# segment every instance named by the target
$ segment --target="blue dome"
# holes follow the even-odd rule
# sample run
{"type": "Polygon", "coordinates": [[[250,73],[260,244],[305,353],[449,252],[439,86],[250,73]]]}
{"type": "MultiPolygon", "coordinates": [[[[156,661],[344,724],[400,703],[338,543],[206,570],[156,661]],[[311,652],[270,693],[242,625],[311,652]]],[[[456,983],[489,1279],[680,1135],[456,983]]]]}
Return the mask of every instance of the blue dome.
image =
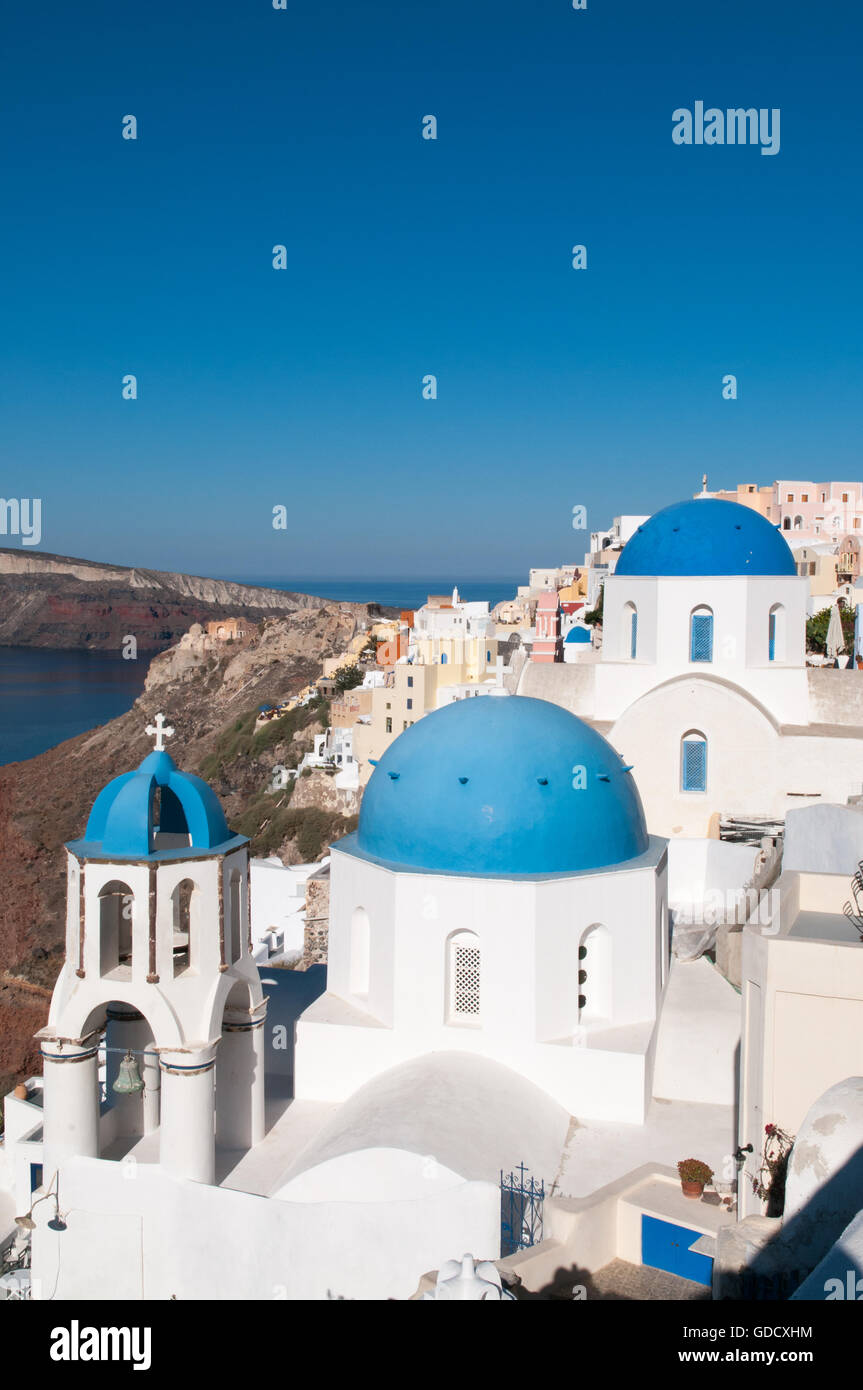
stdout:
{"type": "Polygon", "coordinates": [[[137,770],[118,776],[104,787],[93,804],[83,841],[72,842],[69,848],[80,854],[101,857],[132,858],[174,856],[225,847],[228,842],[243,843],[242,837],[232,837],[218,799],[206,782],[196,776],[180,771],[168,753],[162,750],[150,753],[137,770]],[[182,846],[164,850],[156,850],[156,832],[183,837],[182,846]]]}
{"type": "Polygon", "coordinates": [[[579,626],[573,626],[570,630],[565,639],[565,643],[578,643],[583,644],[591,642],[591,637],[589,632],[586,628],[579,626]]]}
{"type": "Polygon", "coordinates": [[[598,869],[637,857],[649,847],[639,792],[619,755],[603,737],[575,716],[551,702],[518,696],[488,697],[461,700],[428,715],[404,732],[389,748],[372,774],[362,802],[355,848],[363,854],[389,864],[451,874],[533,876],[598,869]]]}
{"type": "Polygon", "coordinates": [[[733,575],[794,576],[797,572],[791,550],[778,529],[757,512],[739,503],[709,498],[699,498],[669,506],[656,513],[640,526],[622,550],[614,573],[621,576],[729,576],[733,575]]]}

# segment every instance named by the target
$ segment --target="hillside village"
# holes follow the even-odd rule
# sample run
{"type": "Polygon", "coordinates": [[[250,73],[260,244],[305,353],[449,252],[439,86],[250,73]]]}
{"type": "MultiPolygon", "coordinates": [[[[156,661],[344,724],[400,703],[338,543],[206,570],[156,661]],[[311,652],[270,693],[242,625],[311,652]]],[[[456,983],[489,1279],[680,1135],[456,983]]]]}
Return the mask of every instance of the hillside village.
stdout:
{"type": "Polygon", "coordinates": [[[285,619],[228,617],[196,625],[152,663],[143,697],[122,723],[122,739],[147,754],[133,773],[115,735],[97,737],[88,822],[68,826],[65,958],[39,1040],[46,1072],[24,1075],[6,1099],[5,1181],[11,1210],[33,1210],[46,1174],[62,1173],[62,1202],[89,1213],[87,1228],[7,1225],[7,1276],[28,1289],[62,1258],[65,1294],[105,1295],[91,1255],[130,1200],[162,1263],[143,1255],[131,1224],[122,1278],[127,1297],[264,1297],[285,1243],[295,1252],[287,1297],[427,1298],[452,1279],[495,1299],[588,1282],[601,1296],[823,1298],[847,1260],[863,1255],[859,1200],[863,1121],[863,638],[853,616],[863,592],[859,558],[863,484],[781,482],[711,494],[705,482],[696,497],[592,534],[582,562],[530,570],[527,584],[492,610],[451,590],[393,618],[333,611],[307,616],[307,633],[330,648],[317,668],[285,619]],[[253,1233],[260,1259],[250,1290],[228,1260],[215,1269],[204,1233],[215,1224],[232,1252],[253,1233]],[[141,1180],[130,1193],[113,1175],[131,1154],[141,1180]],[[518,1220],[501,1221],[501,1191],[517,1194],[518,1220]],[[182,1222],[168,1237],[164,1221],[182,1193],[182,1222]],[[450,1266],[465,1249],[487,1264],[450,1266]]]}

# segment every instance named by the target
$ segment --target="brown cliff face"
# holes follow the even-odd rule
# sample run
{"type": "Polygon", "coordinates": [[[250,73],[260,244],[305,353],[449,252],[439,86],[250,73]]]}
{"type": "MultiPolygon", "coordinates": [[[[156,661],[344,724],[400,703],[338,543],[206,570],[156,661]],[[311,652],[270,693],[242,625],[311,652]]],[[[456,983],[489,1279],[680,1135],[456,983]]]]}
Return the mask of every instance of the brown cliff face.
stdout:
{"type": "Polygon", "coordinates": [[[362,605],[328,605],[312,596],[174,573],[94,563],[38,552],[0,548],[0,645],[119,651],[128,635],[134,636],[141,651],[163,650],[179,639],[193,625],[235,615],[256,621],[273,616],[284,616],[323,606],[356,610],[362,605]]]}
{"type": "Polygon", "coordinates": [[[366,607],[309,599],[289,616],[269,617],[249,646],[213,643],[194,633],[152,660],[144,691],[129,713],[25,762],[0,767],[0,860],[4,886],[0,899],[0,1096],[22,1075],[38,1069],[38,1053],[31,1036],[46,1020],[50,991],[62,962],[65,882],[64,841],[82,836],[94,797],[110,779],[138,765],[153,745],[143,730],[161,710],[176,733],[167,746],[180,767],[206,775],[220,796],[231,827],[252,837],[255,852],[283,851],[285,859],[295,858],[295,842],[307,849],[329,834],[344,833],[350,823],[335,809],[299,809],[284,817],[275,843],[259,838],[274,827],[273,813],[280,799],[265,795],[275,761],[296,765],[297,754],[309,745],[325,709],[302,712],[284,734],[268,725],[266,736],[254,735],[255,714],[261,703],[276,703],[320,674],[323,658],[341,653],[367,616],[366,607]]]}

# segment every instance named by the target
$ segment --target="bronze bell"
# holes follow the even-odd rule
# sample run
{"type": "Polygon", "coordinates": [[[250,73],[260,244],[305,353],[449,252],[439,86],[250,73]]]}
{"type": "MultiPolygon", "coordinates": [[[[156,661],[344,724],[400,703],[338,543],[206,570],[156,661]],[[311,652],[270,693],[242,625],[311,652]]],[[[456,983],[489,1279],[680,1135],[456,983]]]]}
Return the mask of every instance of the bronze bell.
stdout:
{"type": "Polygon", "coordinates": [[[144,1089],[144,1083],[140,1075],[137,1063],[131,1052],[128,1050],[120,1065],[117,1077],[113,1084],[112,1089],[115,1093],[124,1095],[141,1093],[144,1089]]]}

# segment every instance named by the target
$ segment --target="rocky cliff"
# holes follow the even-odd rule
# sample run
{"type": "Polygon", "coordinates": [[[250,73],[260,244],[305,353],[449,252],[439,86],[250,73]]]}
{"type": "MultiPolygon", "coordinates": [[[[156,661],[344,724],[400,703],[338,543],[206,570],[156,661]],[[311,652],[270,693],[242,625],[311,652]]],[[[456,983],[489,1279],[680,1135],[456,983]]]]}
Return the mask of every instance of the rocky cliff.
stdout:
{"type": "Polygon", "coordinates": [[[163,710],[176,732],[168,747],[180,767],[206,776],[220,796],[231,827],[252,837],[254,853],[280,853],[287,863],[319,858],[329,840],[353,828],[351,808],[331,796],[331,783],[325,778],[306,779],[296,807],[290,806],[291,791],[270,793],[275,763],[294,767],[328,717],[326,702],[319,702],[256,729],[258,705],[275,703],[320,674],[324,657],[340,654],[367,618],[364,607],[300,597],[291,614],[266,618],[253,642],[242,647],[208,641],[195,629],[151,662],[144,691],[129,714],[66,742],[29,761],[0,767],[0,862],[4,881],[0,900],[0,1096],[19,1075],[39,1068],[32,1033],[45,1022],[50,990],[61,964],[65,881],[63,842],[82,835],[95,794],[113,777],[138,765],[152,744],[143,730],[163,710]]]}
{"type": "MultiPolygon", "coordinates": [[[[23,646],[120,650],[126,637],[134,636],[140,651],[162,650],[173,643],[193,625],[229,616],[242,616],[253,621],[319,608],[325,602],[312,596],[181,574],[97,563],[38,552],[0,548],[0,646],[23,646]]],[[[335,607],[360,608],[350,604],[335,607]]]]}

